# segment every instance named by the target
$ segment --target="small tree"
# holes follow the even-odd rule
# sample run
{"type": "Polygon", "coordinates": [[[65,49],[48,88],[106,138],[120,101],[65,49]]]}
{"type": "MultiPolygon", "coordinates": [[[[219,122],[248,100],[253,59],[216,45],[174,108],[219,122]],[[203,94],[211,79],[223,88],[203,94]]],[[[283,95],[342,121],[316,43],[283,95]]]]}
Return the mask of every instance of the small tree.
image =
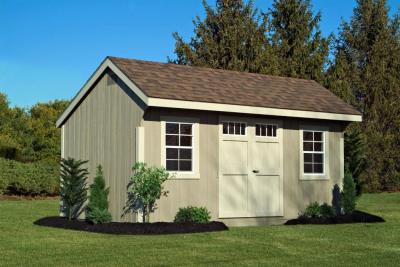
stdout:
{"type": "Polygon", "coordinates": [[[86,213],[86,218],[90,221],[96,224],[99,223],[105,223],[110,222],[112,218],[110,213],[108,210],[109,205],[108,200],[109,188],[106,188],[105,180],[103,174],[102,166],[98,165],[97,169],[96,176],[92,185],[90,185],[90,189],[89,202],[87,206],[86,213]]]}
{"type": "Polygon", "coordinates": [[[68,220],[76,219],[82,212],[82,208],[84,203],[87,199],[87,191],[86,182],[88,174],[89,174],[87,168],[81,167],[89,161],[84,161],[76,160],[72,158],[67,159],[61,159],[61,175],[60,184],[61,188],[60,192],[62,203],[63,201],[62,211],[65,213],[68,220]]]}
{"type": "Polygon", "coordinates": [[[341,205],[345,214],[350,214],[355,210],[356,204],[356,197],[357,199],[356,192],[356,186],[350,172],[346,172],[344,177],[343,184],[343,189],[341,195],[341,205]]]}
{"type": "Polygon", "coordinates": [[[164,191],[163,187],[163,183],[170,177],[169,173],[165,169],[165,168],[147,167],[145,163],[137,162],[133,167],[134,174],[131,178],[131,180],[128,186],[128,199],[127,204],[125,208],[125,212],[131,210],[134,212],[141,212],[143,215],[143,223],[149,222],[149,217],[150,213],[156,209],[156,200],[160,199],[161,196],[167,196],[168,191],[164,191]]]}

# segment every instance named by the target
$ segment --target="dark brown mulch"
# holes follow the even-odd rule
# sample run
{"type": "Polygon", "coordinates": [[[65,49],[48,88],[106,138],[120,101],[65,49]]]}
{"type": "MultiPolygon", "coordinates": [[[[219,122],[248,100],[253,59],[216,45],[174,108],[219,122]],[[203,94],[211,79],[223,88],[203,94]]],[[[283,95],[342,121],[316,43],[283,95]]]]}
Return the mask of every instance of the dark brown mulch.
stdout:
{"type": "Polygon", "coordinates": [[[174,223],[166,222],[144,223],[130,223],[114,222],[103,224],[92,224],[83,220],[77,220],[69,221],[65,218],[56,216],[44,217],[34,222],[35,225],[45,226],[68,229],[92,232],[110,234],[146,235],[169,234],[191,233],[208,232],[229,230],[228,228],[224,223],[215,221],[203,224],[197,223],[174,223]]]}
{"type": "Polygon", "coordinates": [[[296,219],[289,220],[284,224],[286,225],[309,224],[338,224],[361,223],[372,223],[385,222],[385,220],[381,217],[364,212],[356,210],[352,214],[346,215],[340,215],[330,218],[312,218],[300,217],[296,219]]]}

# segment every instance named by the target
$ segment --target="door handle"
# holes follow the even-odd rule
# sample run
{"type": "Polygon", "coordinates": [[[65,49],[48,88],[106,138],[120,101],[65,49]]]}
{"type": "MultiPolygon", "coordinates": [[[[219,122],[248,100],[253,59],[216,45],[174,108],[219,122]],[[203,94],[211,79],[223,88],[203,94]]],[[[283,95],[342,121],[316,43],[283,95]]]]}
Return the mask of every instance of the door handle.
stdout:
{"type": "Polygon", "coordinates": [[[259,173],[259,170],[254,170],[251,172],[255,173],[259,173]]]}

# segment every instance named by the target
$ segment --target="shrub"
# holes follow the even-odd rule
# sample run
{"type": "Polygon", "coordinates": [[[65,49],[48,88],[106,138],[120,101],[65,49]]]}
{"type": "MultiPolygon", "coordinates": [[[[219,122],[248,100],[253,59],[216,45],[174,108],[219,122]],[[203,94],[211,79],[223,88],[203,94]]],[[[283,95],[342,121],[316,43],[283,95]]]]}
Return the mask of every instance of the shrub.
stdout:
{"type": "Polygon", "coordinates": [[[311,218],[321,217],[321,211],[320,206],[318,202],[311,202],[306,208],[303,214],[304,217],[311,218]]]}
{"type": "Polygon", "coordinates": [[[167,196],[168,192],[163,190],[163,183],[170,177],[169,173],[165,169],[165,168],[147,167],[145,163],[136,162],[133,168],[134,174],[131,178],[131,180],[128,186],[128,198],[127,203],[125,209],[125,213],[130,210],[134,212],[141,212],[143,216],[143,223],[147,221],[148,223],[150,213],[156,209],[156,200],[160,199],[161,196],[167,196]]]}
{"type": "Polygon", "coordinates": [[[59,165],[52,162],[46,162],[24,163],[19,162],[2,158],[0,158],[0,194],[9,193],[7,194],[30,195],[53,195],[59,193],[59,165]]]}
{"type": "Polygon", "coordinates": [[[61,159],[61,199],[63,203],[62,211],[65,212],[66,216],[69,220],[75,219],[81,214],[84,203],[87,199],[87,193],[86,182],[88,174],[87,169],[81,166],[85,164],[89,161],[84,161],[76,160],[72,158],[66,159],[61,159]]]}
{"type": "Polygon", "coordinates": [[[86,218],[90,221],[96,224],[99,223],[105,223],[111,221],[111,215],[108,210],[109,205],[108,200],[109,188],[106,188],[102,167],[100,164],[97,168],[96,176],[92,185],[90,185],[89,204],[88,202],[86,213],[86,218]]]}
{"type": "Polygon", "coordinates": [[[311,202],[306,208],[304,212],[300,215],[300,217],[313,218],[329,218],[334,217],[336,213],[335,212],[334,208],[326,203],[324,203],[321,205],[317,202],[311,202]]]}
{"type": "Polygon", "coordinates": [[[334,207],[331,206],[326,203],[323,203],[320,207],[320,211],[321,217],[326,218],[330,218],[335,216],[336,214],[334,207]]]}
{"type": "Polygon", "coordinates": [[[193,222],[196,223],[207,223],[209,222],[211,218],[210,213],[205,207],[186,207],[184,208],[180,208],[177,213],[175,217],[174,222],[181,223],[193,222]]]}
{"type": "Polygon", "coordinates": [[[101,224],[111,222],[112,218],[111,214],[110,213],[107,209],[100,209],[96,207],[90,211],[90,214],[88,220],[93,223],[96,224],[101,224]]]}
{"type": "Polygon", "coordinates": [[[346,172],[343,181],[343,189],[341,195],[341,205],[345,214],[350,214],[355,210],[357,197],[356,194],[356,186],[354,182],[353,178],[350,172],[346,172]]]}

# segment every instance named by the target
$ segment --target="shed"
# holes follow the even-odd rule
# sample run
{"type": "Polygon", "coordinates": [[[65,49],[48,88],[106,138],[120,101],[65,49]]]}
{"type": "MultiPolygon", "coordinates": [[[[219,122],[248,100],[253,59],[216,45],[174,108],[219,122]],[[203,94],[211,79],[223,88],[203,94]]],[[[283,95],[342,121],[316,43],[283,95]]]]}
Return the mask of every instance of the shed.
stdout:
{"type": "Polygon", "coordinates": [[[110,210],[114,221],[136,221],[135,215],[122,215],[127,196],[126,191],[134,162],[140,161],[152,166],[163,166],[175,176],[165,183],[169,194],[158,201],[158,209],[150,216],[151,221],[172,221],[178,209],[187,206],[205,206],[211,213],[212,219],[222,221],[229,225],[256,225],[281,223],[296,216],[312,201],[331,203],[333,187],[341,184],[344,173],[344,152],[343,131],[350,122],[362,120],[361,114],[315,81],[240,72],[111,57],[107,57],[80,90],[56,123],[62,133],[62,157],[89,160],[88,167],[92,181],[97,164],[103,165],[106,181],[110,189],[110,210]]]}

